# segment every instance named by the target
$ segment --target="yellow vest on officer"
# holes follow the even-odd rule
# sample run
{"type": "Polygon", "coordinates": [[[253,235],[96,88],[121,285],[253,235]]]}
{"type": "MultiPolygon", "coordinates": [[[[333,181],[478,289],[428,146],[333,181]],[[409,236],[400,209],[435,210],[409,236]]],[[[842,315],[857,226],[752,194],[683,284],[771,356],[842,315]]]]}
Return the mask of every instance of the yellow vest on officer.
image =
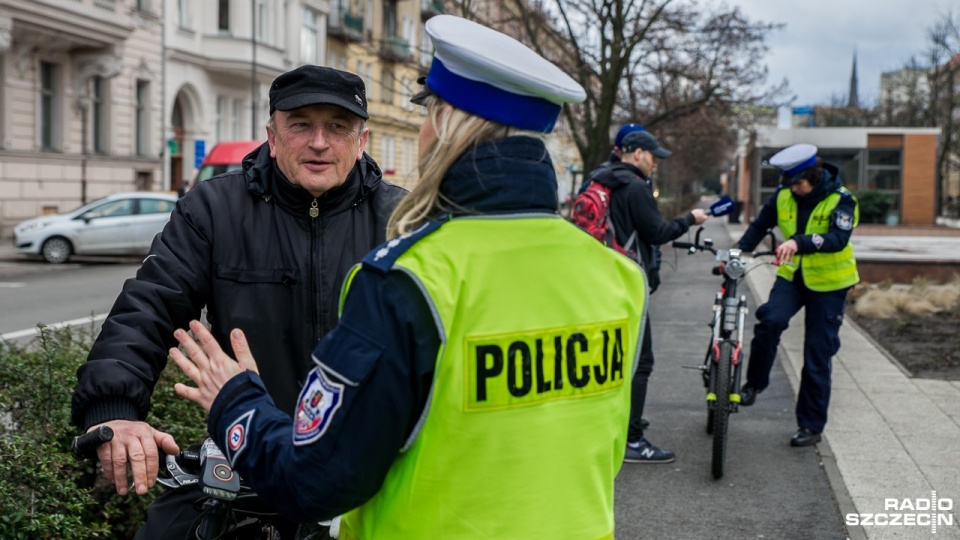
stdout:
{"type": "MultiPolygon", "coordinates": [[[[802,268],[804,284],[811,290],[823,292],[843,289],[860,282],[851,244],[849,241],[841,251],[828,253],[817,252],[794,256],[790,263],[781,264],[776,274],[792,281],[797,268],[802,268]]],[[[828,232],[834,211],[841,199],[841,194],[851,194],[846,188],[841,187],[838,191],[831,193],[812,210],[803,234],[824,234],[828,232]]],[[[789,189],[780,189],[777,198],[777,214],[778,226],[787,240],[797,233],[797,203],[789,189]]],[[[859,219],[858,206],[854,212],[852,227],[857,226],[859,219]]]]}
{"type": "Polygon", "coordinates": [[[410,275],[419,286],[432,309],[441,339],[430,398],[415,430],[390,469],[381,489],[372,499],[343,517],[340,538],[372,540],[389,539],[612,539],[614,535],[614,479],[623,459],[630,405],[630,384],[640,341],[647,294],[646,279],[637,265],[554,214],[552,215],[456,217],[406,247],[390,268],[410,275]]]}

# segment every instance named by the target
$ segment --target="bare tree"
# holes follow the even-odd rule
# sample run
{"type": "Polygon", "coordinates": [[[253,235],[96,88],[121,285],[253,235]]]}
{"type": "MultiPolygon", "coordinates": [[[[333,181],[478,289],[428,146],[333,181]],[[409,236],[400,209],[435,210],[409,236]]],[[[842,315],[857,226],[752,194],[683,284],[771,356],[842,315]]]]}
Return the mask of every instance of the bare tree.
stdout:
{"type": "MultiPolygon", "coordinates": [[[[610,134],[612,125],[629,120],[657,127],[690,116],[695,117],[708,107],[731,116],[724,120],[728,125],[735,115],[736,105],[767,100],[777,93],[757,90],[766,83],[767,70],[762,62],[765,35],[776,25],[750,22],[738,9],[722,7],[713,12],[699,6],[698,0],[512,0],[505,2],[463,0],[455,3],[453,13],[480,20],[515,37],[560,66],[587,90],[586,103],[563,108],[585,168],[591,168],[605,160],[611,147],[610,134]]],[[[716,112],[705,117],[717,118],[716,112]]]]}
{"type": "Polygon", "coordinates": [[[960,186],[960,181],[954,181],[954,175],[960,175],[960,130],[956,124],[960,123],[960,21],[951,13],[940,18],[929,31],[931,45],[929,51],[930,64],[934,67],[931,77],[930,92],[929,125],[941,127],[941,138],[937,153],[937,171],[940,182],[940,202],[941,208],[948,196],[956,197],[960,186]]]}

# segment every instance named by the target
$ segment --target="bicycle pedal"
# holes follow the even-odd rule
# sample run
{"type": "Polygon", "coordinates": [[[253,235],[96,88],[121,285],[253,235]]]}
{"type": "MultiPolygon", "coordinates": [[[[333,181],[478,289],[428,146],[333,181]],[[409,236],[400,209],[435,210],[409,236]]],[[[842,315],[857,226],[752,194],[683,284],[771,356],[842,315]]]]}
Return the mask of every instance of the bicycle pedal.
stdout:
{"type": "Polygon", "coordinates": [[[704,366],[700,365],[697,365],[693,366],[680,366],[684,369],[690,369],[701,370],[705,369],[704,366]]]}

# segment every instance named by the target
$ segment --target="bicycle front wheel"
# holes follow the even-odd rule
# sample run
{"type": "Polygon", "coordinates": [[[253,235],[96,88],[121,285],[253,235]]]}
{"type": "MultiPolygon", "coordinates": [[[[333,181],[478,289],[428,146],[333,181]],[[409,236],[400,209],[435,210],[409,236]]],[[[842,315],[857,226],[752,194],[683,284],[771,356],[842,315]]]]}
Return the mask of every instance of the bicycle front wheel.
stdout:
{"type": "Polygon", "coordinates": [[[715,389],[716,395],[716,400],[713,412],[713,423],[712,474],[715,479],[719,479],[723,476],[727,445],[728,431],[728,422],[730,411],[730,396],[732,389],[732,364],[733,344],[723,340],[720,344],[720,354],[715,367],[717,376],[715,389]]]}

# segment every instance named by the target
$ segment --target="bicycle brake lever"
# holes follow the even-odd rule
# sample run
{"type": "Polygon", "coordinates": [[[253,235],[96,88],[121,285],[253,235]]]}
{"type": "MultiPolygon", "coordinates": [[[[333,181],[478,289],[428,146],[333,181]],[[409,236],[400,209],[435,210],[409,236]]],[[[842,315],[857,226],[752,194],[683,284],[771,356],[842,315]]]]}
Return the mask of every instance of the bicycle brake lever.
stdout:
{"type": "Polygon", "coordinates": [[[177,462],[175,456],[166,455],[166,467],[171,476],[170,478],[158,478],[157,482],[169,488],[174,489],[186,486],[194,485],[199,482],[199,476],[185,472],[177,462]]]}

